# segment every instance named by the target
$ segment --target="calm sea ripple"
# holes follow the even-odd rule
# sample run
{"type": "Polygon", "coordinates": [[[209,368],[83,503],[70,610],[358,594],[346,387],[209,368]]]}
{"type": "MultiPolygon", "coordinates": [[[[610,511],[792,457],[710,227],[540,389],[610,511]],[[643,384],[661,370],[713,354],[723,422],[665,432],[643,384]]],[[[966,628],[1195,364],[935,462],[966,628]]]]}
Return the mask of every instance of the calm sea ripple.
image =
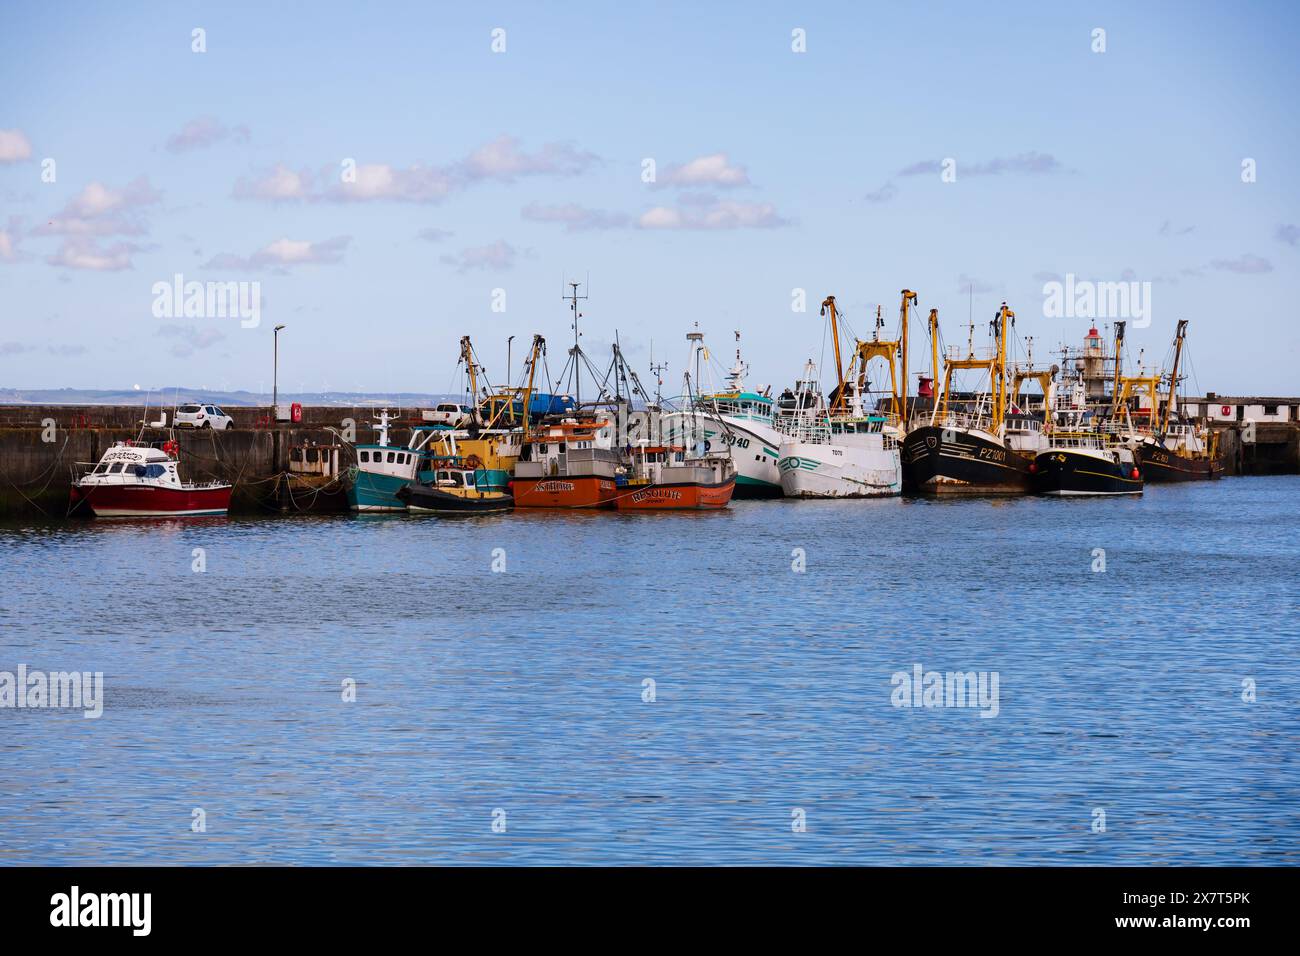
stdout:
{"type": "Polygon", "coordinates": [[[103,671],[105,706],[100,720],[67,710],[0,708],[0,864],[546,864],[1300,864],[1300,607],[1300,476],[1152,487],[1136,500],[738,502],[722,514],[520,514],[468,519],[392,516],[273,517],[0,525],[0,670],[103,671]],[[894,707],[894,673],[922,670],[996,672],[999,709],[894,707]],[[206,831],[191,830],[195,809],[204,810],[206,831]]]}

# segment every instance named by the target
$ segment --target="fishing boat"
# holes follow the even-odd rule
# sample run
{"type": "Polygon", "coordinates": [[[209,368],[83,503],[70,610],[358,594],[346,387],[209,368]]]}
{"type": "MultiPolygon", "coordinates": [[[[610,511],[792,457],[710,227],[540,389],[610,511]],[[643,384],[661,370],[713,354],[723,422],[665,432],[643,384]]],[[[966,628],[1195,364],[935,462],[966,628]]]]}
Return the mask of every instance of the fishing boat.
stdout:
{"type": "Polygon", "coordinates": [[[1037,452],[1019,450],[1008,436],[1007,421],[1009,409],[1006,355],[1007,341],[1015,314],[1003,303],[992,324],[996,342],[990,357],[978,358],[969,344],[966,358],[949,357],[945,362],[944,384],[930,416],[912,427],[903,441],[902,460],[907,487],[918,493],[941,495],[955,494],[980,495],[1024,494],[1031,490],[1030,466],[1037,452]],[[987,374],[989,390],[960,408],[952,396],[953,372],[961,370],[978,370],[987,374]]]}
{"type": "Polygon", "coordinates": [[[1089,496],[1142,494],[1143,481],[1134,447],[1130,444],[1108,441],[1104,435],[1094,432],[1057,431],[1052,434],[1049,449],[1038,454],[1032,464],[1033,488],[1038,494],[1061,496],[1089,496]]]}
{"type": "MultiPolygon", "coordinates": [[[[580,343],[579,283],[571,282],[571,293],[565,296],[572,312],[574,343],[559,379],[570,373],[569,388],[563,393],[574,397],[572,411],[547,417],[534,424],[527,415],[522,422],[521,447],[510,488],[518,508],[583,509],[613,507],[617,493],[616,478],[627,471],[618,440],[620,420],[626,421],[626,404],[619,400],[611,411],[603,385],[597,401],[583,405],[581,398],[583,368],[596,375],[580,343]]],[[[530,407],[540,360],[545,353],[545,339],[535,334],[527,364],[527,383],[523,391],[523,407],[530,407]]],[[[616,347],[614,361],[620,361],[616,347]]]]}
{"type": "Polygon", "coordinates": [[[1139,458],[1146,480],[1154,482],[1175,482],[1218,479],[1224,473],[1224,465],[1218,453],[1217,436],[1205,425],[1192,422],[1172,422],[1176,412],[1180,363],[1188,322],[1179,319],[1176,329],[1173,364],[1170,376],[1168,394],[1158,428],[1144,438],[1138,448],[1139,458]]]}
{"type": "Polygon", "coordinates": [[[435,426],[413,426],[406,446],[390,446],[389,433],[392,420],[385,407],[376,423],[377,439],[374,443],[354,445],[356,462],[351,471],[351,481],[347,491],[350,510],[365,512],[401,512],[406,510],[405,504],[396,493],[407,484],[429,479],[429,444],[442,436],[446,430],[435,426]]]}
{"type": "Polygon", "coordinates": [[[1202,427],[1192,424],[1170,424],[1165,426],[1160,436],[1148,436],[1138,447],[1139,457],[1146,480],[1153,482],[1176,482],[1219,479],[1224,473],[1224,464],[1217,452],[1217,436],[1202,427]]]}
{"type": "Polygon", "coordinates": [[[599,508],[612,506],[617,493],[616,480],[624,463],[614,443],[614,423],[610,418],[587,412],[580,417],[565,417],[527,428],[510,486],[517,508],[599,508]]]}
{"type": "Polygon", "coordinates": [[[647,442],[633,451],[628,475],[616,477],[617,494],[615,501],[616,509],[631,511],[660,510],[706,510],[725,508],[730,501],[736,487],[736,469],[729,455],[709,455],[688,459],[685,446],[652,445],[647,442]]]}
{"type": "MultiPolygon", "coordinates": [[[[679,415],[687,418],[694,412],[703,412],[703,439],[709,443],[718,442],[730,449],[736,472],[734,498],[774,498],[783,495],[779,467],[781,434],[777,428],[775,407],[768,388],[749,389],[746,384],[748,365],[741,359],[740,332],[735,332],[737,345],[734,364],[726,374],[721,390],[703,392],[691,402],[691,408],[679,415]]],[[[700,333],[691,333],[698,340],[695,346],[695,361],[699,380],[700,355],[707,356],[700,333]]],[[[669,434],[674,434],[674,424],[668,421],[669,434]]]]}
{"type": "Polygon", "coordinates": [[[70,494],[70,513],[81,513],[99,517],[197,516],[227,514],[233,485],[219,481],[195,482],[182,480],[178,468],[179,447],[175,438],[164,441],[152,442],[141,440],[115,442],[104,454],[98,463],[80,463],[83,473],[73,479],[70,494]]]}
{"type": "Polygon", "coordinates": [[[291,445],[289,452],[288,470],[277,475],[272,498],[281,511],[305,513],[329,513],[349,510],[345,474],[339,467],[345,453],[344,446],[337,444],[322,445],[312,442],[291,445]]]}
{"type": "Polygon", "coordinates": [[[426,482],[408,483],[395,493],[411,512],[423,512],[447,515],[493,514],[514,510],[514,500],[512,495],[490,488],[484,470],[468,467],[457,459],[432,461],[434,468],[432,478],[426,482]]]}
{"type": "Polygon", "coordinates": [[[837,383],[828,408],[822,400],[814,363],[809,359],[802,379],[783,396],[779,469],[784,496],[799,498],[840,498],[882,497],[902,494],[902,476],[897,415],[868,413],[863,403],[870,391],[867,376],[868,363],[874,358],[885,358],[890,368],[891,400],[896,406],[899,400],[895,359],[897,343],[879,340],[881,322],[878,311],[876,337],[870,342],[859,341],[846,378],[841,358],[837,309],[834,296],[825,297],[821,313],[828,316],[835,354],[837,383]]]}

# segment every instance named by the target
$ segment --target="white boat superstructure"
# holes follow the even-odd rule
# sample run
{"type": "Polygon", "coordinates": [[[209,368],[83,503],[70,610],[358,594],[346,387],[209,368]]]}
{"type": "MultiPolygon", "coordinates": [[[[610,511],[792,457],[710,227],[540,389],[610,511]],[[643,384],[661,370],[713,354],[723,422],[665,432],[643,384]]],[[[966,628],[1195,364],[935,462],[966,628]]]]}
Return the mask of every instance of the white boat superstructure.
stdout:
{"type": "Polygon", "coordinates": [[[784,496],[802,498],[883,497],[900,495],[902,488],[902,468],[897,429],[886,416],[865,414],[856,395],[851,397],[846,413],[831,415],[825,407],[816,380],[815,367],[810,360],[795,389],[783,396],[782,405],[786,412],[778,422],[783,435],[780,451],[779,469],[784,496]]]}
{"type": "MultiPolygon", "coordinates": [[[[683,441],[692,446],[692,430],[699,429],[708,451],[717,451],[719,445],[729,450],[736,469],[735,498],[778,497],[782,494],[779,466],[781,434],[777,427],[773,400],[770,396],[770,387],[754,389],[747,387],[745,379],[748,369],[737,346],[735,362],[728,372],[722,390],[703,393],[690,402],[690,411],[664,414],[665,442],[683,441]]],[[[696,352],[703,348],[701,339],[696,352]]]]}

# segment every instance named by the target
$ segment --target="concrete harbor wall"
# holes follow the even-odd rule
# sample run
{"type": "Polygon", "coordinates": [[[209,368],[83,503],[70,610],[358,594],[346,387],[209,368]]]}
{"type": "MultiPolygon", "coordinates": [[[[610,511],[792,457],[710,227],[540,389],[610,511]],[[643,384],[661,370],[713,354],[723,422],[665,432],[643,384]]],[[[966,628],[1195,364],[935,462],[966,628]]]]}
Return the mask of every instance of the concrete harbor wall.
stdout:
{"type": "MultiPolygon", "coordinates": [[[[96,463],[114,442],[138,438],[143,411],[142,407],[102,406],[0,406],[0,519],[24,516],[61,519],[66,516],[72,477],[79,463],[96,463]]],[[[373,441],[373,408],[304,408],[303,424],[253,427],[254,422],[267,414],[262,409],[225,409],[236,417],[236,428],[221,431],[177,429],[182,474],[185,480],[219,479],[233,483],[232,512],[265,513],[281,510],[280,476],[288,470],[290,448],[297,444],[337,445],[350,418],[358,441],[373,441]]],[[[390,427],[390,442],[404,445],[409,435],[408,427],[390,427]]],[[[340,471],[353,464],[351,449],[344,447],[340,471]]],[[[145,436],[155,441],[167,437],[165,432],[149,431],[145,436]]],[[[148,416],[157,421],[157,408],[148,416]]]]}

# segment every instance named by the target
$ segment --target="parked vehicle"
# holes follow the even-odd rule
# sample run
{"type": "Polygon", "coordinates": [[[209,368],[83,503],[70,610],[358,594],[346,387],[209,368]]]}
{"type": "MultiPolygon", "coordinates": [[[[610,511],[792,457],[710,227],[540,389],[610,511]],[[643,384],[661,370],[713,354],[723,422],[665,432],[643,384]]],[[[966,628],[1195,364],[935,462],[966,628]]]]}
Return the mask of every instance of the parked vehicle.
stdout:
{"type": "Polygon", "coordinates": [[[451,428],[461,428],[469,425],[473,419],[473,408],[469,405],[454,403],[439,403],[434,410],[426,410],[423,414],[423,420],[431,424],[439,425],[451,428]]]}
{"type": "Polygon", "coordinates": [[[217,406],[210,404],[191,403],[177,406],[174,417],[174,423],[175,427],[210,428],[221,430],[234,428],[234,420],[217,406]]]}

